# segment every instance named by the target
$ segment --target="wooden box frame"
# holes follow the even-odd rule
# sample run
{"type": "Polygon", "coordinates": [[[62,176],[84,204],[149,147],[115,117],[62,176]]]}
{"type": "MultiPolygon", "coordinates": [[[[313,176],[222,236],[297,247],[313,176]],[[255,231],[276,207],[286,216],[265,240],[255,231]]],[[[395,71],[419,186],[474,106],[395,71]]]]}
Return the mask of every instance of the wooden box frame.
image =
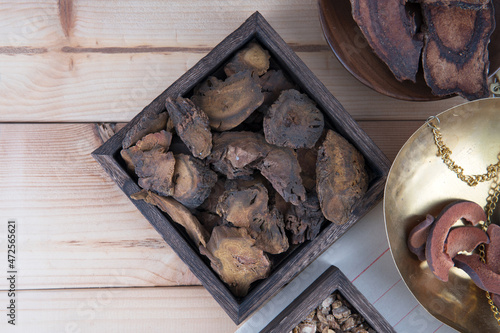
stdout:
{"type": "Polygon", "coordinates": [[[266,302],[350,228],[357,220],[368,212],[383,197],[383,190],[390,164],[386,157],[328,90],[314,75],[268,23],[259,12],[255,12],[238,28],[148,105],[122,129],[91,154],[97,160],[128,197],[141,189],[128,174],[120,160],[121,143],[126,132],[140,120],[147,109],[165,109],[164,102],[168,96],[174,97],[187,94],[199,83],[208,76],[213,73],[237,51],[250,41],[255,39],[270,52],[273,58],[295,83],[317,103],[319,109],[323,111],[326,123],[346,138],[363,154],[371,175],[371,181],[367,192],[355,207],[349,220],[344,225],[338,226],[332,223],[325,227],[314,241],[304,243],[296,249],[272,271],[269,277],[254,284],[248,295],[240,299],[234,297],[226,286],[206,262],[206,258],[193,248],[170,219],[155,207],[142,201],[131,200],[164,239],[186,264],[236,324],[240,323],[266,302]]]}
{"type": "Polygon", "coordinates": [[[330,295],[337,290],[354,308],[365,320],[370,326],[378,332],[389,333],[395,333],[395,330],[364,296],[347,278],[336,266],[331,266],[319,277],[303,292],[286,308],[269,323],[260,333],[288,333],[310,314],[318,305],[330,295]]]}

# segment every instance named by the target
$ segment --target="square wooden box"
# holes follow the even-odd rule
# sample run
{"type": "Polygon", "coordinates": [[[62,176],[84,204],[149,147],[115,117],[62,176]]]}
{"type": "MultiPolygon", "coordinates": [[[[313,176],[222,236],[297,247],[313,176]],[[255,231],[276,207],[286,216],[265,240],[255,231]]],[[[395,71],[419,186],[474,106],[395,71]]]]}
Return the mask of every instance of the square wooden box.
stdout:
{"type": "Polygon", "coordinates": [[[142,201],[131,200],[178,255],[187,264],[194,274],[219,303],[235,323],[240,323],[266,302],[350,228],[358,219],[364,215],[382,198],[384,185],[389,168],[389,163],[386,157],[319,80],[314,75],[268,23],[260,13],[256,12],[239,27],[146,107],[120,131],[92,153],[94,157],[129,198],[131,194],[138,192],[140,188],[132,177],[128,174],[119,154],[123,138],[126,132],[143,117],[144,112],[149,109],[164,110],[166,97],[185,96],[199,83],[216,71],[234,54],[252,40],[256,40],[267,49],[278,66],[314,101],[325,116],[325,126],[334,129],[354,145],[364,156],[371,179],[367,192],[355,207],[348,222],[340,226],[327,222],[316,239],[302,244],[289,253],[278,265],[274,267],[270,276],[253,284],[249,294],[242,298],[236,298],[211,268],[207,258],[201,255],[186,237],[185,232],[155,207],[142,201]]]}
{"type": "Polygon", "coordinates": [[[330,295],[337,290],[344,298],[365,320],[370,326],[378,332],[389,333],[396,332],[393,328],[369,302],[336,266],[331,266],[319,277],[286,308],[267,325],[260,333],[288,333],[310,314],[318,305],[330,295]]]}

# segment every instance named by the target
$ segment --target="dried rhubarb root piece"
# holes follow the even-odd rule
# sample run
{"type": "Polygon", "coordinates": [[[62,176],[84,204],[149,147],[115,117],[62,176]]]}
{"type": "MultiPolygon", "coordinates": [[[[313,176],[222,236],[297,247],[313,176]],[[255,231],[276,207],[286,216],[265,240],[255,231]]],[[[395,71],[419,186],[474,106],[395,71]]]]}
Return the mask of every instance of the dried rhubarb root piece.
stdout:
{"type": "Polygon", "coordinates": [[[173,197],[188,208],[195,208],[202,204],[209,195],[212,188],[217,181],[217,174],[201,161],[189,155],[179,154],[175,156],[175,166],[173,178],[175,184],[174,189],[173,197]]]}
{"type": "Polygon", "coordinates": [[[260,221],[259,231],[256,233],[255,240],[256,238],[255,247],[256,247],[270,254],[279,254],[288,250],[289,244],[287,236],[285,232],[285,225],[281,214],[275,207],[270,211],[267,210],[256,219],[260,221]]]}
{"type": "Polygon", "coordinates": [[[232,129],[240,124],[256,109],[261,105],[264,99],[260,86],[257,81],[252,75],[250,71],[243,71],[235,74],[222,81],[214,77],[210,77],[198,87],[196,88],[191,100],[207,114],[211,127],[218,131],[224,131],[232,129]]]}
{"type": "Polygon", "coordinates": [[[260,77],[260,83],[264,96],[264,100],[263,104],[268,106],[275,102],[278,98],[282,91],[292,89],[296,87],[284,74],[282,70],[269,70],[267,73],[260,77]]]}
{"type": "Polygon", "coordinates": [[[479,245],[482,244],[488,244],[490,241],[488,235],[482,229],[475,227],[469,226],[460,227],[452,228],[449,233],[447,237],[445,247],[447,256],[448,255],[452,260],[460,251],[471,252],[479,245]]]}
{"type": "Polygon", "coordinates": [[[183,226],[191,239],[195,242],[197,246],[206,246],[207,243],[210,236],[205,229],[191,212],[185,207],[174,199],[160,196],[149,191],[143,190],[130,196],[135,200],[143,200],[148,203],[157,206],[159,209],[168,214],[173,221],[183,226]]]}
{"type": "Polygon", "coordinates": [[[294,89],[290,89],[282,92],[277,101],[271,106],[266,115],[263,122],[265,138],[268,143],[283,147],[295,148],[312,148],[315,144],[323,132],[324,124],[323,114],[316,107],[314,102],[305,95],[294,89]]]}
{"type": "Polygon", "coordinates": [[[321,210],[317,196],[309,195],[306,201],[297,206],[290,206],[286,214],[286,229],[291,232],[291,244],[299,244],[305,241],[314,239],[319,233],[324,220],[324,217],[321,210]]]}
{"type": "Polygon", "coordinates": [[[164,130],[156,133],[152,133],[145,136],[135,144],[134,148],[122,149],[120,153],[122,157],[126,163],[128,170],[135,172],[135,167],[133,159],[134,155],[139,151],[143,152],[158,149],[162,149],[162,151],[168,151],[171,144],[172,138],[172,134],[164,130]]]}
{"type": "Polygon", "coordinates": [[[285,201],[290,202],[295,205],[298,205],[306,199],[306,193],[300,174],[301,170],[295,153],[293,149],[274,146],[271,146],[271,149],[261,162],[257,166],[263,176],[271,183],[273,187],[282,197],[285,201]]]}
{"type": "Polygon", "coordinates": [[[127,149],[121,155],[130,159],[131,163],[135,168],[135,173],[139,178],[138,183],[143,189],[153,191],[161,195],[168,196],[173,194],[174,188],[173,178],[175,166],[175,159],[172,152],[165,152],[164,147],[156,147],[152,150],[144,151],[140,150],[140,146],[136,145],[127,149]]]}
{"type": "Polygon", "coordinates": [[[414,227],[409,234],[407,244],[410,251],[416,255],[417,255],[418,259],[422,261],[426,260],[425,253],[426,242],[431,226],[434,221],[434,217],[427,213],[426,219],[414,227]]]}
{"type": "Polygon", "coordinates": [[[259,76],[260,76],[266,73],[270,65],[269,58],[270,60],[270,55],[268,51],[263,49],[258,43],[252,42],[246,47],[237,53],[227,64],[224,68],[224,71],[227,76],[230,76],[239,72],[247,70],[250,70],[259,76]]]}
{"type": "Polygon", "coordinates": [[[364,159],[360,152],[345,139],[334,131],[328,130],[326,137],[319,149],[316,170],[316,187],[321,209],[326,219],[337,224],[343,224],[348,221],[353,206],[364,194],[368,187],[368,177],[366,172],[364,159]]]}
{"type": "Polygon", "coordinates": [[[265,140],[262,134],[251,132],[226,132],[214,135],[212,153],[207,159],[212,165],[215,170],[225,175],[228,179],[247,178],[253,174],[255,168],[255,164],[261,161],[270,151],[270,147],[265,140]]]}
{"type": "Polygon", "coordinates": [[[428,264],[431,271],[437,278],[444,282],[448,281],[448,272],[450,268],[454,266],[453,259],[445,252],[445,245],[449,232],[452,227],[458,220],[462,219],[475,226],[481,221],[486,221],[486,216],[482,207],[476,203],[471,201],[459,200],[447,205],[435,219],[429,232],[426,244],[426,248],[425,252],[428,264]]]}
{"type": "Polygon", "coordinates": [[[200,252],[205,255],[210,259],[212,268],[218,273],[221,278],[229,287],[235,296],[242,297],[247,294],[251,284],[255,281],[261,279],[266,278],[270,272],[271,264],[266,254],[260,249],[254,246],[256,241],[250,236],[245,228],[238,228],[226,226],[218,226],[214,228],[209,241],[205,247],[200,246],[200,252]]]}
{"type": "Polygon", "coordinates": [[[489,65],[488,51],[487,49],[491,35],[495,27],[493,7],[490,1],[480,9],[476,9],[461,5],[462,1],[456,4],[444,5],[423,3],[422,6],[424,19],[426,23],[425,45],[423,51],[422,58],[425,80],[435,95],[442,96],[456,93],[470,100],[489,96],[487,77],[489,65]]]}
{"type": "Polygon", "coordinates": [[[148,134],[161,131],[161,130],[165,129],[168,117],[168,114],[165,112],[158,112],[152,109],[148,109],[137,123],[130,128],[126,134],[122,142],[122,148],[124,149],[128,148],[133,145],[142,138],[148,134]]]}
{"type": "Polygon", "coordinates": [[[170,97],[166,101],[166,107],[169,115],[177,134],[186,145],[193,155],[195,157],[202,159],[206,158],[210,154],[212,146],[212,136],[209,125],[209,118],[203,111],[196,107],[192,101],[186,98],[178,97],[174,100],[170,97]]]}
{"type": "Polygon", "coordinates": [[[357,23],[369,44],[380,59],[386,63],[395,76],[399,81],[408,80],[415,82],[416,76],[419,66],[421,50],[423,45],[420,37],[417,33],[415,18],[406,12],[405,7],[406,1],[398,0],[382,0],[378,1],[366,0],[351,0],[353,18],[357,23]]]}
{"type": "Polygon", "coordinates": [[[256,184],[247,188],[226,190],[220,197],[217,206],[217,213],[224,218],[224,220],[237,227],[241,227],[259,230],[260,224],[255,227],[256,217],[268,210],[268,192],[264,185],[260,184],[256,184]]]}

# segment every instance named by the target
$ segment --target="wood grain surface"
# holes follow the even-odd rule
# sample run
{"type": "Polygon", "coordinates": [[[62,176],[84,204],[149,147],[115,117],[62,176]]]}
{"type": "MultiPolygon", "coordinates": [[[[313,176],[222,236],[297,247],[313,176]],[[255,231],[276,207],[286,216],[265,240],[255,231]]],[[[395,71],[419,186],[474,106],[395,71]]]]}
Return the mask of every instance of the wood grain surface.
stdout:
{"type": "MultiPolygon", "coordinates": [[[[134,332],[151,331],[186,332],[186,323],[203,332],[232,332],[237,328],[194,276],[90,155],[92,151],[124,124],[113,126],[104,123],[128,122],[158,95],[253,13],[257,9],[392,161],[404,142],[427,118],[465,101],[458,97],[436,102],[405,102],[381,95],[363,85],[345,70],[329,49],[321,33],[316,0],[200,1],[160,1],[6,0],[0,2],[0,222],[15,217],[18,227],[19,264],[18,295],[20,332],[134,332]]],[[[1,316],[5,318],[8,285],[3,277],[0,283],[1,316]]],[[[361,251],[358,247],[359,271],[365,272],[372,256],[361,251]]],[[[5,235],[3,229],[0,233],[0,257],[6,257],[5,235]]],[[[389,319],[398,323],[406,317],[389,319]]],[[[380,244],[386,245],[381,233],[380,244]]],[[[6,331],[2,320],[0,331],[6,331]]]]}

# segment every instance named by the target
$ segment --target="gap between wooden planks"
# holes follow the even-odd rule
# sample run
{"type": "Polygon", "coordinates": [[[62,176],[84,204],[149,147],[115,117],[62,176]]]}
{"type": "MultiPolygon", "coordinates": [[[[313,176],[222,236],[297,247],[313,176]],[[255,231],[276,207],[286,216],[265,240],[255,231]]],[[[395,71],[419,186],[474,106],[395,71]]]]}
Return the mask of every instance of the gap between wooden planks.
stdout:
{"type": "Polygon", "coordinates": [[[431,103],[399,101],[379,94],[364,86],[348,73],[336,59],[324,40],[319,21],[316,1],[256,1],[249,3],[245,1],[168,1],[131,1],[98,3],[73,0],[44,0],[36,2],[7,0],[0,4],[0,98],[0,122],[93,122],[128,121],[256,10],[260,11],[277,31],[292,47],[354,118],[366,120],[399,120],[424,119],[465,101],[458,97],[431,103]]]}
{"type": "MultiPolygon", "coordinates": [[[[18,289],[79,288],[135,286],[160,286],[195,285],[200,283],[90,155],[105,139],[113,134],[111,127],[90,123],[86,124],[0,124],[0,185],[0,219],[16,218],[18,222],[19,271],[20,273],[18,289]]],[[[385,121],[370,122],[362,121],[361,126],[391,159],[409,135],[421,125],[420,121],[397,122],[385,121]]],[[[6,248],[1,246],[0,252],[5,254],[6,248]]],[[[0,290],[5,290],[5,284],[1,284],[0,290]]]]}

